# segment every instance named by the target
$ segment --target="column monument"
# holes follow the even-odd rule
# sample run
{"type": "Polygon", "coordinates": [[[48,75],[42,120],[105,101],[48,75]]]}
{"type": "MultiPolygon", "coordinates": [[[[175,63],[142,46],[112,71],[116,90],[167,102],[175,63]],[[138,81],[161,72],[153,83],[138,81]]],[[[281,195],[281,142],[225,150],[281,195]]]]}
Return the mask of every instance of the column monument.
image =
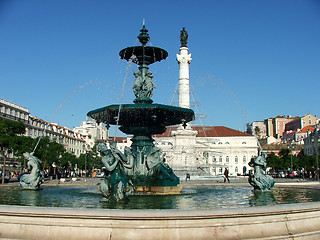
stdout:
{"type": "Polygon", "coordinates": [[[189,80],[189,66],[191,62],[192,58],[191,59],[191,54],[188,53],[187,40],[188,42],[188,34],[184,27],[180,35],[180,41],[181,43],[180,52],[181,53],[176,55],[179,66],[179,107],[190,108],[190,98],[189,93],[190,95],[189,80]]]}
{"type": "MultiPolygon", "coordinates": [[[[185,123],[187,124],[180,125],[177,130],[171,133],[174,138],[174,155],[173,166],[177,173],[181,176],[185,175],[188,173],[192,175],[198,175],[196,168],[197,165],[196,160],[196,155],[195,148],[197,131],[192,130],[190,123],[185,123]]],[[[180,54],[177,54],[177,61],[179,65],[179,107],[188,108],[190,109],[190,97],[189,74],[189,66],[192,59],[190,54],[188,52],[189,50],[187,46],[188,38],[188,34],[184,27],[180,34],[180,41],[181,45],[180,50],[180,54]]]]}

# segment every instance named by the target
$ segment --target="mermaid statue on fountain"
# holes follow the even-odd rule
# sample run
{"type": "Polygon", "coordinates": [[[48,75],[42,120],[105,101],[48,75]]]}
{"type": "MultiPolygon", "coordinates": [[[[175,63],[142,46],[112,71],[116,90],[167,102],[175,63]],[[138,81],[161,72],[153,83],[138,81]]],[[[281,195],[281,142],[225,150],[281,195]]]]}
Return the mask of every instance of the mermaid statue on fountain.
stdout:
{"type": "Polygon", "coordinates": [[[125,200],[127,196],[131,194],[134,189],[133,185],[127,173],[133,168],[133,162],[131,157],[127,157],[120,151],[116,147],[116,142],[112,142],[108,145],[110,145],[110,149],[108,149],[105,143],[99,143],[98,147],[98,151],[99,151],[102,157],[102,162],[105,167],[105,177],[102,181],[100,185],[99,189],[103,196],[108,200],[112,199],[118,201],[125,200]]]}
{"type": "Polygon", "coordinates": [[[35,156],[33,152],[30,153],[26,152],[27,153],[23,153],[23,155],[28,162],[27,163],[28,169],[32,172],[23,174],[20,179],[20,186],[25,189],[38,189],[40,186],[44,177],[43,171],[41,171],[40,166],[42,162],[40,159],[35,156]]]}
{"type": "Polygon", "coordinates": [[[271,176],[266,174],[267,165],[266,154],[267,153],[261,152],[261,154],[255,158],[250,161],[249,166],[250,166],[254,168],[254,172],[253,174],[251,169],[249,172],[249,182],[254,188],[256,190],[266,191],[271,189],[274,185],[275,181],[271,176]]]}

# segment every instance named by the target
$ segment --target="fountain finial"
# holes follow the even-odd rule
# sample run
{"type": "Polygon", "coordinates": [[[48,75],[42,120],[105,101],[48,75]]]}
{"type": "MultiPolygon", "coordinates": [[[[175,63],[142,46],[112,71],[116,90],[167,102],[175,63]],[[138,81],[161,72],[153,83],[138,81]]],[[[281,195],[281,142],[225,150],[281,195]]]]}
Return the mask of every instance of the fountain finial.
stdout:
{"type": "Polygon", "coordinates": [[[143,22],[143,26],[141,30],[139,31],[142,32],[138,35],[137,39],[138,38],[141,44],[145,46],[146,44],[150,39],[148,32],[149,31],[145,28],[145,24],[143,22]]]}

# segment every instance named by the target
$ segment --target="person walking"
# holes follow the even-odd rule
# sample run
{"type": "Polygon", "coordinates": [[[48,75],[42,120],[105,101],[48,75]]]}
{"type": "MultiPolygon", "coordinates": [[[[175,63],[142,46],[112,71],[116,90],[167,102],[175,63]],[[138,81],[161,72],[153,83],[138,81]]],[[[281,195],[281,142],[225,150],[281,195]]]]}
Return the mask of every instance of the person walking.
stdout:
{"type": "Polygon", "coordinates": [[[229,173],[227,168],[225,168],[224,175],[224,183],[225,183],[227,179],[229,184],[230,182],[228,174],[229,174],[229,173]]]}

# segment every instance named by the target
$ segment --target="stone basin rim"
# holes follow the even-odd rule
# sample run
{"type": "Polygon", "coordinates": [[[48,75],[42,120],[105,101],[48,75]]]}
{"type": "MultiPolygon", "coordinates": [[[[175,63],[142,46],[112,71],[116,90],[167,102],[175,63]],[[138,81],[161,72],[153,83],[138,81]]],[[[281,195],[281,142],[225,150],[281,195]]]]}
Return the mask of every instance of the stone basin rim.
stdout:
{"type": "Polygon", "coordinates": [[[172,220],[205,219],[237,218],[238,217],[254,216],[258,217],[265,216],[271,216],[287,214],[314,212],[315,211],[320,211],[320,202],[313,202],[307,203],[284,204],[269,206],[246,207],[219,209],[197,210],[158,209],[128,209],[124,210],[116,209],[77,208],[51,207],[41,207],[12,205],[0,205],[0,216],[17,216],[15,217],[23,216],[34,217],[67,218],[71,219],[75,218],[80,219],[85,219],[126,220],[134,219],[139,220],[155,220],[168,219],[172,220]]]}

